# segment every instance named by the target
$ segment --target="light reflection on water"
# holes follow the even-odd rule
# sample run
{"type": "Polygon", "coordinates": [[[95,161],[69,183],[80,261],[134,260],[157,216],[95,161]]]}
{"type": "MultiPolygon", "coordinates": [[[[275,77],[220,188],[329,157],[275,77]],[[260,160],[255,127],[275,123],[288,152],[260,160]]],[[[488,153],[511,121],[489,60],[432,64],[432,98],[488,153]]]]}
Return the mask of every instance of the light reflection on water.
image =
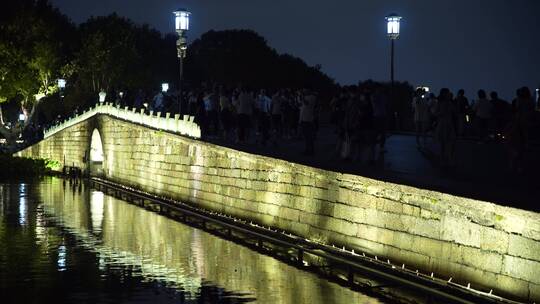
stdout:
{"type": "MultiPolygon", "coordinates": [[[[27,210],[18,210],[19,216],[29,220],[35,228],[34,244],[26,246],[38,246],[45,262],[54,260],[58,272],[69,273],[88,268],[97,278],[91,277],[86,280],[108,281],[113,280],[123,289],[131,289],[139,295],[138,302],[165,302],[162,295],[172,291],[173,296],[169,297],[172,302],[182,301],[235,303],[255,300],[260,303],[377,303],[381,302],[280,262],[275,259],[259,254],[232,242],[227,241],[124,202],[84,186],[71,187],[58,179],[49,179],[38,185],[28,185],[29,196],[27,210]],[[133,286],[123,286],[134,280],[139,282],[133,286]],[[158,296],[155,291],[157,287],[160,291],[158,296]],[[148,290],[150,284],[152,292],[148,290]]],[[[81,286],[92,289],[83,291],[90,294],[102,294],[103,290],[96,290],[96,283],[81,282],[81,286]]],[[[6,241],[7,237],[2,226],[10,223],[3,216],[0,222],[0,241],[6,241]]],[[[10,269],[9,264],[4,266],[0,249],[0,271],[4,268],[10,269]]],[[[115,291],[110,291],[102,297],[116,297],[115,291]]],[[[52,275],[33,270],[41,276],[52,275]]],[[[4,286],[3,277],[0,275],[0,286],[4,286]]],[[[72,294],[70,300],[79,296],[72,294]]]]}

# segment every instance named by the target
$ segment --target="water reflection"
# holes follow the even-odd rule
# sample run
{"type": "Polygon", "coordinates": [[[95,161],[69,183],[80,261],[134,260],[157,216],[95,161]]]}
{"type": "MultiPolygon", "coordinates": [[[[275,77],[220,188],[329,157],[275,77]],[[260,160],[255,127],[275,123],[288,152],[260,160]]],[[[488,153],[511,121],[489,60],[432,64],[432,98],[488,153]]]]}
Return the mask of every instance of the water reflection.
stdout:
{"type": "MultiPolygon", "coordinates": [[[[175,302],[190,301],[209,303],[219,302],[232,303],[255,301],[262,303],[380,303],[378,299],[373,299],[322,279],[310,273],[304,272],[266,256],[261,255],[234,243],[223,240],[201,231],[184,225],[90,189],[84,185],[65,183],[58,179],[51,179],[34,187],[41,204],[32,205],[29,199],[31,214],[25,211],[32,224],[35,243],[46,249],[39,249],[46,260],[53,260],[58,273],[85,272],[97,275],[101,281],[113,281],[122,286],[121,292],[134,289],[141,293],[141,286],[151,285],[153,289],[159,288],[160,293],[144,293],[144,302],[163,302],[163,290],[173,290],[172,295],[166,296],[175,302]]],[[[3,217],[0,226],[0,242],[6,241],[2,226],[6,222],[3,217]]],[[[88,289],[97,288],[95,282],[79,282],[88,289]]],[[[3,278],[0,274],[0,287],[3,278]]]]}
{"type": "Polygon", "coordinates": [[[27,197],[26,190],[26,185],[24,184],[20,184],[19,187],[19,223],[22,227],[26,225],[27,210],[27,206],[26,195],[27,197]]]}

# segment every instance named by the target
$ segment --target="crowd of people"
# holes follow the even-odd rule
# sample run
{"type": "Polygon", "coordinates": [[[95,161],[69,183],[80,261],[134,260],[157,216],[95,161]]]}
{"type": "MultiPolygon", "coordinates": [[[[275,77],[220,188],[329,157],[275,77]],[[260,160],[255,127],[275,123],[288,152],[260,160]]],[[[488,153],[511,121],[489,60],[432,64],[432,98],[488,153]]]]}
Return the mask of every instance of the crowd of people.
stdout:
{"type": "Polygon", "coordinates": [[[255,90],[245,87],[230,89],[222,87],[216,87],[212,89],[190,91],[187,97],[187,113],[195,117],[195,121],[199,124],[204,137],[218,137],[228,141],[234,141],[241,144],[252,141],[263,146],[267,145],[271,140],[274,145],[278,144],[282,138],[288,139],[301,136],[305,141],[304,154],[309,155],[314,154],[314,142],[317,125],[318,100],[315,92],[307,89],[299,90],[279,90],[271,91],[263,89],[255,90]]]}
{"type": "Polygon", "coordinates": [[[533,121],[536,104],[529,88],[523,87],[516,91],[516,96],[510,103],[499,98],[497,92],[491,92],[488,100],[487,93],[481,89],[477,93],[478,100],[470,103],[465,94],[465,90],[459,90],[456,97],[448,88],[441,89],[439,95],[429,94],[421,88],[417,89],[412,104],[414,111],[414,119],[416,130],[416,139],[419,146],[425,145],[428,132],[432,132],[434,138],[439,142],[441,150],[440,155],[442,164],[448,166],[455,164],[455,149],[457,136],[474,136],[479,142],[498,141],[505,143],[510,156],[510,165],[513,170],[522,171],[525,151],[529,143],[529,135],[533,121]]]}
{"type": "Polygon", "coordinates": [[[181,105],[179,106],[177,92],[154,91],[150,95],[139,89],[135,94],[120,95],[119,92],[108,94],[107,101],[122,106],[131,106],[149,111],[165,113],[166,112],[194,116],[195,122],[200,126],[203,139],[219,139],[240,144],[253,143],[264,146],[270,144],[275,145],[279,144],[281,139],[301,138],[305,139],[305,145],[304,154],[309,155],[314,153],[314,141],[318,123],[319,100],[318,95],[315,91],[307,89],[283,89],[275,90],[259,89],[255,90],[246,86],[229,87],[215,86],[188,90],[184,92],[181,105]]]}
{"type": "MultiPolygon", "coordinates": [[[[230,88],[220,86],[184,91],[183,103],[178,105],[178,95],[161,91],[146,95],[141,89],[129,95],[119,92],[110,94],[108,100],[123,106],[131,106],[155,112],[188,114],[195,117],[195,121],[201,128],[203,139],[219,139],[227,142],[241,144],[253,143],[261,146],[276,145],[287,139],[303,139],[305,143],[303,153],[310,156],[315,153],[315,142],[321,111],[328,111],[337,136],[334,152],[337,158],[359,162],[376,163],[377,155],[384,153],[388,127],[395,118],[391,113],[390,97],[383,86],[345,86],[327,103],[314,90],[305,89],[255,90],[245,86],[230,88]]],[[[517,90],[514,101],[508,102],[499,98],[497,92],[492,92],[488,95],[484,90],[479,90],[475,101],[469,102],[464,90],[459,90],[455,96],[449,89],[442,88],[437,96],[420,87],[414,94],[411,105],[416,134],[416,141],[419,148],[425,148],[429,138],[433,138],[440,146],[440,162],[442,166],[453,166],[456,162],[455,157],[456,141],[458,137],[474,137],[478,142],[501,141],[508,147],[512,169],[523,170],[523,157],[529,141],[529,135],[536,106],[530,90],[525,86],[517,90]]]]}
{"type": "MultiPolygon", "coordinates": [[[[396,118],[391,115],[390,97],[381,85],[368,87],[352,86],[343,87],[328,103],[321,100],[316,92],[306,89],[255,90],[248,87],[227,88],[222,86],[185,91],[182,106],[178,106],[176,95],[157,91],[150,99],[139,90],[133,98],[133,106],[139,108],[145,107],[155,112],[172,112],[192,115],[201,128],[203,138],[216,138],[241,144],[250,142],[264,146],[270,142],[277,146],[282,139],[296,138],[305,140],[304,155],[312,155],[315,151],[314,146],[322,103],[329,106],[331,121],[335,128],[337,139],[334,152],[340,159],[371,163],[375,163],[378,154],[384,153],[388,125],[396,118]]],[[[515,99],[511,103],[501,99],[496,92],[487,93],[483,90],[477,91],[477,99],[470,102],[462,89],[455,95],[447,88],[442,88],[437,96],[421,88],[417,89],[412,100],[413,120],[415,125],[417,146],[424,149],[429,138],[433,138],[440,146],[440,162],[442,166],[452,166],[456,164],[455,155],[457,137],[474,137],[478,142],[501,141],[508,145],[512,169],[522,170],[524,152],[527,146],[536,103],[529,88],[524,87],[517,90],[515,99]]],[[[116,94],[115,103],[123,103],[122,96],[116,94]]]]}

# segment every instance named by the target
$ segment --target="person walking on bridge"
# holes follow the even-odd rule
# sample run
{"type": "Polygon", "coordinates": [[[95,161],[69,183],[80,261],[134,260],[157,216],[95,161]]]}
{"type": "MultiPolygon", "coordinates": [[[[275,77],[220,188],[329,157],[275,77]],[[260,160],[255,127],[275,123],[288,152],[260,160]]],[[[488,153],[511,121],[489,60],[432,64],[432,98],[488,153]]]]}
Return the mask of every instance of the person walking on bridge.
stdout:
{"type": "Polygon", "coordinates": [[[434,112],[437,118],[437,124],[435,132],[437,140],[440,142],[441,152],[440,160],[443,167],[447,167],[453,164],[454,159],[453,159],[455,147],[456,135],[454,123],[453,119],[456,113],[449,89],[443,88],[440,92],[437,103],[435,106],[434,112]]]}
{"type": "Polygon", "coordinates": [[[238,136],[237,141],[240,143],[244,143],[247,139],[249,135],[249,129],[251,125],[251,117],[253,113],[254,102],[253,98],[252,93],[247,87],[243,87],[239,95],[237,103],[238,125],[238,136]]]}
{"type": "Polygon", "coordinates": [[[421,138],[422,140],[422,145],[426,146],[427,136],[427,132],[429,127],[430,121],[430,110],[428,100],[426,96],[426,92],[420,87],[416,92],[415,98],[413,96],[413,102],[412,106],[414,113],[414,120],[416,132],[416,138],[417,146],[420,147],[421,145],[421,138]]]}

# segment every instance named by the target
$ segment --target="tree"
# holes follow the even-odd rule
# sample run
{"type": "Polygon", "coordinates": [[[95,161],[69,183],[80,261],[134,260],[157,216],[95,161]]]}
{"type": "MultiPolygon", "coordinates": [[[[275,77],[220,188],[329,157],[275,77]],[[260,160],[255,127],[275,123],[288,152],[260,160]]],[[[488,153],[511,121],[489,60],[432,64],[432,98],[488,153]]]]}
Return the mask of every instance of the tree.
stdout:
{"type": "Polygon", "coordinates": [[[91,18],[80,26],[79,30],[80,40],[80,48],[76,55],[74,70],[77,79],[77,83],[82,89],[95,94],[102,89],[107,91],[117,89],[128,90],[157,88],[160,83],[166,80],[170,81],[176,77],[176,69],[175,41],[168,36],[164,37],[157,31],[146,25],[139,26],[127,19],[114,14],[108,16],[91,18]]]}
{"type": "Polygon", "coordinates": [[[320,65],[310,67],[301,59],[288,54],[278,54],[276,50],[268,46],[267,41],[255,32],[250,30],[226,30],[224,31],[210,31],[202,35],[200,39],[195,40],[188,49],[188,54],[186,62],[186,76],[191,83],[212,82],[229,85],[236,85],[240,83],[254,87],[269,88],[282,88],[286,87],[295,88],[310,87],[322,91],[334,90],[335,84],[333,80],[320,71],[320,65]]]}
{"type": "Polygon", "coordinates": [[[11,142],[32,122],[37,106],[42,98],[54,92],[56,88],[55,80],[65,59],[63,55],[62,36],[72,25],[68,18],[55,9],[45,0],[36,1],[24,0],[8,0],[2,13],[0,25],[0,133],[11,142]],[[27,117],[23,124],[16,128],[8,128],[2,114],[1,104],[10,100],[16,100],[20,102],[21,110],[27,117]]]}

